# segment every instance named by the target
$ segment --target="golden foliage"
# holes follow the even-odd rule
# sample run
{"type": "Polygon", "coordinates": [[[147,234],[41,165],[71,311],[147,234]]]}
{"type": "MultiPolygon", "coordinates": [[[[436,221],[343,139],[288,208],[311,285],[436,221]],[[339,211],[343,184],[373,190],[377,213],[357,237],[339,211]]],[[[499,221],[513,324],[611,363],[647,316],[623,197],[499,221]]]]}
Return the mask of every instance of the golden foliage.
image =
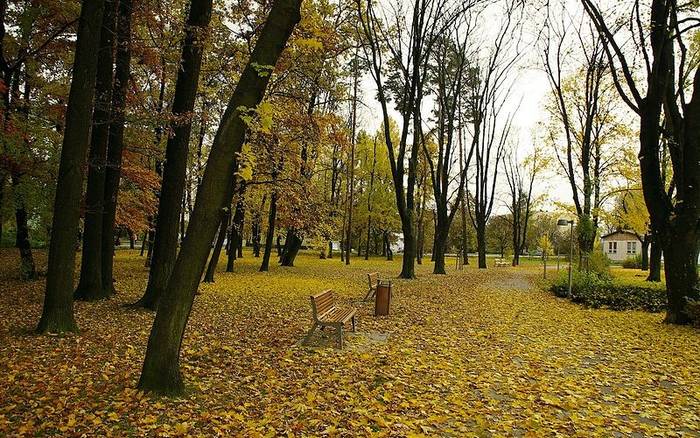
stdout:
{"type": "Polygon", "coordinates": [[[257,273],[258,260],[247,255],[236,262],[236,274],[218,273],[216,283],[200,287],[182,349],[182,369],[190,392],[182,399],[156,399],[135,390],[153,314],[122,308],[140,296],[147,276],[136,251],[118,251],[116,272],[118,293],[111,301],[76,304],[76,317],[83,332],[80,336],[40,337],[30,334],[40,314],[43,282],[21,283],[12,278],[18,262],[14,251],[0,251],[0,315],[0,435],[179,436],[476,436],[541,435],[582,436],[700,434],[700,334],[691,328],[662,325],[660,314],[587,310],[533,288],[529,268],[450,271],[448,276],[432,276],[428,263],[418,267],[420,278],[414,281],[395,280],[392,313],[388,318],[373,319],[371,305],[356,302],[365,294],[365,272],[378,271],[384,278],[394,278],[401,261],[354,260],[348,268],[337,259],[320,260],[310,255],[300,255],[295,268],[273,267],[270,273],[257,273]],[[310,324],[309,294],[333,287],[341,299],[358,307],[360,334],[389,333],[388,343],[366,343],[363,336],[349,337],[346,349],[296,347],[310,324]]]}

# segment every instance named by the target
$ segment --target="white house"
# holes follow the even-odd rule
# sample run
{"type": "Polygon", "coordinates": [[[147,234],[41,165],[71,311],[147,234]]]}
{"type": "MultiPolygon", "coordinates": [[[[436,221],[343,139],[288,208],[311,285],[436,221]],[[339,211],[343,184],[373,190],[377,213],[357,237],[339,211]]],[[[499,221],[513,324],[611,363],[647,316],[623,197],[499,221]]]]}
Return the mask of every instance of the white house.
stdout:
{"type": "Polygon", "coordinates": [[[621,262],[630,257],[634,257],[642,252],[642,244],[634,232],[623,230],[619,230],[614,232],[601,236],[602,249],[603,251],[611,261],[617,261],[621,262]]]}

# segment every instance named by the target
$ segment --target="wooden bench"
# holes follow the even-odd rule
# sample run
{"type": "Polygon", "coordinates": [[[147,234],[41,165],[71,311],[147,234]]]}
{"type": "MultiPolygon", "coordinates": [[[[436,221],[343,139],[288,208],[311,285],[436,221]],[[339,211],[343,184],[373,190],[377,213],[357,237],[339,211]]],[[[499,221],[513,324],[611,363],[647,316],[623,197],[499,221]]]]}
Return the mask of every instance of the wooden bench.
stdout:
{"type": "Polygon", "coordinates": [[[337,333],[339,348],[343,349],[343,330],[344,326],[348,321],[352,321],[352,331],[355,332],[355,316],[356,310],[352,308],[343,308],[336,305],[334,293],[332,290],[327,290],[316,295],[310,296],[313,316],[313,325],[304,339],[304,343],[308,342],[318,326],[322,329],[327,326],[335,328],[337,333]]]}
{"type": "Polygon", "coordinates": [[[510,263],[505,259],[501,258],[497,258],[496,260],[495,258],[495,267],[506,267],[510,266],[510,263]]]}
{"type": "Polygon", "coordinates": [[[367,293],[362,301],[366,301],[372,298],[376,295],[376,290],[379,282],[378,273],[379,272],[367,273],[368,280],[368,284],[369,288],[367,293]]]}

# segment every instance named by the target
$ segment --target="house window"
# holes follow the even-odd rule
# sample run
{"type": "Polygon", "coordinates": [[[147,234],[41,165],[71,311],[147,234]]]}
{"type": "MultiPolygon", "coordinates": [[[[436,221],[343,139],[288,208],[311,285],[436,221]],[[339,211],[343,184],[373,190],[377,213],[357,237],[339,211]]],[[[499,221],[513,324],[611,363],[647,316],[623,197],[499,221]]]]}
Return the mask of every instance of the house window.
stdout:
{"type": "Polygon", "coordinates": [[[627,242],[627,254],[636,254],[637,252],[637,242],[631,241],[629,242],[627,242]]]}
{"type": "Polygon", "coordinates": [[[617,242],[615,241],[613,242],[608,242],[608,253],[611,254],[616,254],[617,252],[617,242]]]}

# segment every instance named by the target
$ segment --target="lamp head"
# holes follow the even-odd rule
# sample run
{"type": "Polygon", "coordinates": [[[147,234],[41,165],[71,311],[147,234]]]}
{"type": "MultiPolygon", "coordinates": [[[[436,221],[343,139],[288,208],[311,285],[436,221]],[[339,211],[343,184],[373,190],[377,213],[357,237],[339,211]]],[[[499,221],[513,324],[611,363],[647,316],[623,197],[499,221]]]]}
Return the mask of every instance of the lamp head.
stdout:
{"type": "Polygon", "coordinates": [[[566,226],[572,224],[573,224],[573,220],[559,219],[557,223],[558,226],[566,226]]]}

